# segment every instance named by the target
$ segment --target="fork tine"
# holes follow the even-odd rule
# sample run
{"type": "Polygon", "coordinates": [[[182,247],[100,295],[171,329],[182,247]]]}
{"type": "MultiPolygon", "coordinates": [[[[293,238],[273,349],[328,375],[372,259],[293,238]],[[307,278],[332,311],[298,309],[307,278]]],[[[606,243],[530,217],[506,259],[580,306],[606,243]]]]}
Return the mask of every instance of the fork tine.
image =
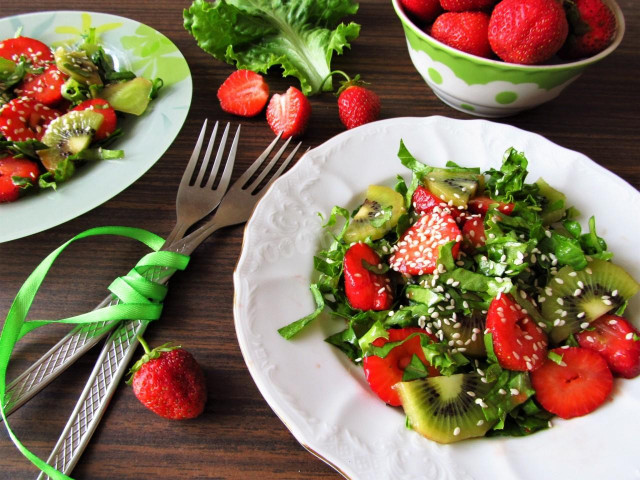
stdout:
{"type": "MultiPolygon", "coordinates": [[[[230,181],[233,168],[237,151],[241,128],[241,125],[239,125],[233,140],[231,148],[228,155],[224,170],[219,182],[217,189],[221,189],[221,191],[226,192],[230,181]]],[[[210,179],[211,184],[214,179],[210,179]]],[[[208,182],[207,186],[210,186],[208,182]]],[[[218,160],[216,158],[216,163],[218,160]]]]}
{"type": "MultiPolygon", "coordinates": [[[[219,123],[217,120],[210,137],[201,166],[194,184],[195,186],[199,187],[203,180],[205,172],[206,173],[214,144],[215,144],[215,140],[219,123]]],[[[228,124],[221,140],[219,149],[222,148],[223,150],[226,142],[226,134],[228,131],[228,124]]],[[[213,174],[215,178],[215,171],[213,174]]],[[[215,164],[214,167],[215,170],[215,164]]]]}
{"type": "MultiPolygon", "coordinates": [[[[277,180],[295,156],[298,150],[302,144],[300,141],[295,147],[286,159],[282,163],[265,186],[261,190],[260,192],[257,192],[258,196],[262,196],[265,193],[275,180],[277,180]]],[[[307,148],[307,153],[309,150],[307,148]]]]}
{"type": "Polygon", "coordinates": [[[277,162],[280,158],[288,146],[292,138],[289,138],[282,146],[279,150],[273,157],[260,174],[252,183],[252,184],[246,187],[248,190],[252,191],[258,187],[262,181],[277,162]]]}
{"type": "MultiPolygon", "coordinates": [[[[222,156],[226,147],[230,123],[227,123],[221,139],[217,150],[215,159],[208,178],[205,186],[204,187],[210,190],[212,187],[218,172],[222,156]]],[[[195,185],[200,186],[200,181],[195,185]]],[[[209,158],[206,158],[206,162],[208,163],[209,158]]],[[[201,173],[204,175],[204,172],[201,173]]]]}
{"type": "Polygon", "coordinates": [[[181,180],[180,184],[181,188],[183,185],[188,186],[192,176],[199,157],[203,141],[207,126],[208,120],[209,119],[205,119],[204,123],[193,151],[181,180]]]}
{"type": "Polygon", "coordinates": [[[243,174],[236,182],[239,185],[244,185],[252,176],[255,172],[262,164],[266,159],[280,139],[282,134],[280,133],[254,162],[243,174]]]}

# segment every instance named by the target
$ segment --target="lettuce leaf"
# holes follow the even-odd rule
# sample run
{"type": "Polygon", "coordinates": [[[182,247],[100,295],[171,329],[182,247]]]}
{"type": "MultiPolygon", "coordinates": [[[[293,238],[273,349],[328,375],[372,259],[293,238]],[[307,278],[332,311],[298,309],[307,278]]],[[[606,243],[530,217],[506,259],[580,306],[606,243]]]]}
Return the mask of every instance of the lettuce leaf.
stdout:
{"type": "Polygon", "coordinates": [[[183,12],[184,26],[194,37],[201,48],[216,58],[242,69],[265,73],[270,67],[280,65],[283,70],[283,76],[293,76],[299,79],[303,93],[308,96],[333,89],[331,79],[323,83],[331,71],[330,62],[334,52],[342,54],[345,47],[350,47],[350,42],[359,36],[360,26],[355,23],[338,23],[344,16],[355,14],[359,5],[350,0],[223,0],[212,3],[202,0],[195,0],[190,7],[183,12]]]}

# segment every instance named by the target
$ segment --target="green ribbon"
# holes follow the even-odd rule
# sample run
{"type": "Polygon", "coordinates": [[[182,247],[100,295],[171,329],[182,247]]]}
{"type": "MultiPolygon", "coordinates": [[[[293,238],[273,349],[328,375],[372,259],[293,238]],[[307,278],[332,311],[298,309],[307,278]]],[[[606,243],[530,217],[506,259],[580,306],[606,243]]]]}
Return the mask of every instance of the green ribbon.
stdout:
{"type": "Polygon", "coordinates": [[[72,479],[48,464],[28,450],[19,440],[8,425],[5,409],[7,404],[6,391],[6,377],[7,369],[15,344],[25,335],[36,328],[53,323],[63,323],[85,325],[106,321],[106,326],[96,332],[98,334],[111,328],[117,321],[134,319],[148,321],[158,320],[162,311],[162,302],[167,292],[167,287],[153,281],[149,278],[162,267],[168,276],[177,270],[185,270],[190,257],[175,252],[159,251],[164,243],[162,238],[145,230],[127,227],[100,227],[85,231],[74,237],[47,256],[26,280],[16,296],[8,313],[0,335],[0,412],[10,438],[21,453],[43,472],[55,480],[72,479]],[[92,311],[85,314],[58,320],[25,320],[35,297],[51,266],[68,245],[77,240],[98,235],[115,235],[135,239],[146,245],[154,251],[144,256],[128,274],[118,278],[109,286],[109,290],[119,299],[120,303],[92,311]]]}

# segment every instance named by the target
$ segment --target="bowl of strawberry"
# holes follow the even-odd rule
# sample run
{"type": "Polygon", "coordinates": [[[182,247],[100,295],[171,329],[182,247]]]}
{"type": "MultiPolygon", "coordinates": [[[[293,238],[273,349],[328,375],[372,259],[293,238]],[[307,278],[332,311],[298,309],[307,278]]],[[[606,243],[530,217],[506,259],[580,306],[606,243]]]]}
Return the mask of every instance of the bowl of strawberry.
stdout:
{"type": "Polygon", "coordinates": [[[535,107],[555,98],[589,66],[601,60],[613,52],[621,42],[625,27],[624,18],[618,4],[611,0],[391,0],[403,26],[410,56],[415,67],[435,94],[448,105],[469,114],[486,117],[504,117],[535,107]]]}

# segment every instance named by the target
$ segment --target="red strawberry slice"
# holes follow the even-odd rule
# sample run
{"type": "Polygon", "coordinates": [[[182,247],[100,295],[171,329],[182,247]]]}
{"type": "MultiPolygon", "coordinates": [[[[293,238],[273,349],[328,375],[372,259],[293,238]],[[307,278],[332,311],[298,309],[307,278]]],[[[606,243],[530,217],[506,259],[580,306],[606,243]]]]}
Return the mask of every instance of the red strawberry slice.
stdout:
{"type": "Polygon", "coordinates": [[[266,115],[269,126],[276,135],[282,133],[282,138],[285,139],[294,136],[298,136],[305,132],[311,113],[311,105],[308,99],[301,91],[294,87],[290,87],[285,94],[274,94],[267,107],[266,115]]]}
{"type": "Polygon", "coordinates": [[[467,219],[462,227],[463,247],[467,250],[472,251],[485,245],[486,241],[484,225],[484,218],[479,215],[474,215],[467,219]]]}
{"type": "Polygon", "coordinates": [[[60,112],[44,105],[35,100],[24,97],[18,97],[5,104],[0,110],[0,132],[7,140],[14,141],[24,141],[32,139],[39,139],[43,136],[47,125],[54,119],[60,116],[60,112]]]}
{"type": "Polygon", "coordinates": [[[47,45],[35,39],[27,37],[21,36],[7,39],[0,42],[0,57],[6,58],[18,63],[22,54],[31,62],[33,67],[38,67],[54,60],[53,54],[47,45]]]}
{"type": "Polygon", "coordinates": [[[439,254],[439,247],[452,241],[456,242],[452,249],[453,257],[457,258],[462,235],[453,217],[448,214],[441,214],[433,212],[423,215],[405,232],[394,248],[394,252],[389,261],[391,268],[406,275],[421,275],[431,273],[435,270],[439,254]]]}
{"type": "Polygon", "coordinates": [[[468,208],[471,212],[481,214],[483,215],[487,213],[491,205],[498,204],[498,211],[507,215],[511,214],[515,206],[513,203],[507,203],[492,199],[486,196],[479,196],[473,198],[469,200],[468,204],[468,208]]]}
{"type": "Polygon", "coordinates": [[[37,163],[25,158],[16,158],[12,156],[9,156],[0,158],[0,202],[10,202],[18,199],[21,187],[13,183],[13,177],[18,177],[27,179],[34,183],[38,177],[40,172],[37,163]]]}
{"type": "Polygon", "coordinates": [[[17,90],[20,94],[31,98],[45,105],[50,106],[56,104],[62,100],[62,87],[68,77],[63,73],[54,65],[49,65],[41,75],[29,75],[17,90]]]}
{"type": "MultiPolygon", "coordinates": [[[[395,347],[383,358],[373,355],[368,356],[363,359],[363,365],[365,376],[372,390],[386,403],[393,406],[401,406],[401,401],[393,386],[402,380],[405,369],[415,354],[426,365],[429,376],[439,376],[438,370],[430,365],[425,358],[421,345],[420,336],[416,336],[395,347]]],[[[381,347],[387,343],[401,341],[413,334],[420,333],[427,335],[433,340],[437,342],[435,337],[416,327],[388,330],[389,339],[379,338],[372,342],[374,346],[381,347]]]]}
{"type": "Polygon", "coordinates": [[[543,365],[531,374],[532,385],[536,392],[536,398],[545,409],[565,419],[581,416],[590,413],[602,404],[610,394],[613,384],[613,377],[603,357],[595,351],[578,347],[554,348],[551,352],[562,357],[560,365],[551,359],[546,359],[543,365]]]}
{"type": "Polygon", "coordinates": [[[97,98],[95,99],[89,99],[82,102],[80,104],[73,108],[73,110],[84,110],[89,109],[103,115],[103,121],[94,135],[95,140],[101,140],[106,138],[112,134],[115,130],[117,125],[117,117],[115,111],[106,100],[97,98]]]}
{"type": "Polygon", "coordinates": [[[218,90],[217,95],[222,109],[226,112],[237,115],[247,117],[253,117],[262,111],[268,100],[269,94],[269,88],[263,77],[259,74],[249,70],[245,70],[241,69],[234,72],[225,80],[218,90]]]}
{"type": "Polygon", "coordinates": [[[589,324],[589,329],[576,334],[576,338],[581,347],[596,351],[601,354],[614,374],[626,378],[632,378],[640,374],[640,334],[625,318],[615,315],[606,315],[589,324]]]}
{"type": "Polygon", "coordinates": [[[353,245],[346,251],[343,264],[345,283],[345,292],[351,306],[356,309],[377,311],[390,309],[393,299],[389,278],[384,274],[377,274],[369,270],[364,266],[363,261],[376,268],[380,264],[381,260],[377,253],[369,246],[361,242],[353,245]]]}
{"type": "Polygon", "coordinates": [[[540,367],[546,359],[548,340],[545,333],[519,305],[510,294],[500,294],[491,302],[487,315],[486,327],[492,335],[493,349],[500,365],[504,368],[519,371],[533,371],[540,367]]]}
{"type": "Polygon", "coordinates": [[[412,204],[416,212],[420,214],[435,212],[438,213],[448,213],[459,223],[467,217],[469,213],[465,210],[462,210],[452,207],[429,191],[428,189],[421,185],[417,187],[412,196],[412,204]]]}

